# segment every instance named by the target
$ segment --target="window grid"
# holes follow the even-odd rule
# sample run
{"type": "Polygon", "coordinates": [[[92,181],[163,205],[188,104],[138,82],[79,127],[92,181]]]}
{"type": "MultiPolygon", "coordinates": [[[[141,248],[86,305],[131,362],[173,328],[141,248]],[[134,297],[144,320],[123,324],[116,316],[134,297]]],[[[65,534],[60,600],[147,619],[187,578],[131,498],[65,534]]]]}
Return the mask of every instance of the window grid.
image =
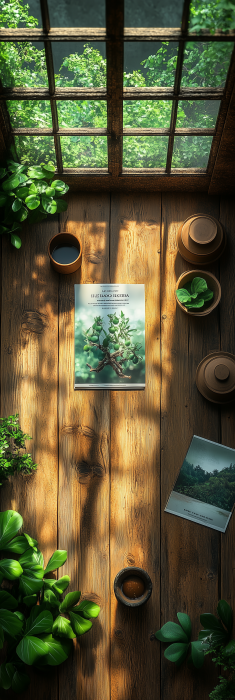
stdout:
{"type": "MultiPolygon", "coordinates": [[[[5,41],[44,41],[49,89],[13,88],[1,88],[0,98],[3,104],[6,100],[44,99],[50,101],[52,118],[52,129],[16,128],[9,127],[5,103],[3,107],[4,126],[10,141],[16,135],[49,135],[54,137],[55,149],[58,173],[73,171],[69,168],[63,169],[60,136],[78,135],[83,136],[107,136],[108,146],[108,173],[114,178],[119,177],[123,172],[133,174],[146,171],[137,169],[122,168],[122,144],[123,136],[159,136],[164,135],[169,137],[166,168],[151,168],[151,173],[164,172],[170,175],[174,141],[174,136],[212,136],[213,138],[207,169],[176,169],[187,174],[191,171],[208,173],[212,172],[226,116],[235,74],[235,49],[233,52],[225,88],[180,88],[185,43],[199,41],[207,42],[216,41],[234,41],[234,31],[225,32],[217,31],[212,35],[203,30],[198,35],[188,30],[190,0],[185,0],[184,4],[181,30],[175,29],[150,29],[124,28],[124,2],[119,2],[117,10],[112,0],[106,0],[106,29],[50,29],[49,16],[47,0],[40,0],[43,29],[4,29],[0,31],[0,38],[5,41]],[[107,49],[107,88],[55,88],[53,61],[51,41],[105,41],[107,49]],[[178,40],[179,44],[174,86],[172,89],[159,87],[147,88],[123,88],[123,41],[158,41],[174,42],[178,40]],[[59,128],[56,100],[107,100],[107,129],[95,128],[59,128]],[[171,120],[169,129],[149,128],[123,128],[123,100],[142,100],[170,100],[172,104],[171,120]],[[176,128],[177,111],[179,100],[211,100],[222,100],[215,128],[176,128]]],[[[105,168],[91,168],[88,173],[107,172],[105,168]]],[[[81,173],[85,172],[87,168],[81,168],[81,173]]]]}

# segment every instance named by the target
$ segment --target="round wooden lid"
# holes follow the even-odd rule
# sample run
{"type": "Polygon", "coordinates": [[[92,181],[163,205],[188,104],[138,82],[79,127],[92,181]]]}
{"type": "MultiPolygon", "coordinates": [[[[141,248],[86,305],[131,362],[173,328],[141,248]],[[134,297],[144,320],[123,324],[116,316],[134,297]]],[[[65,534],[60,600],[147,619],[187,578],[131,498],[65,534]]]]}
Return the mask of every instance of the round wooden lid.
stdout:
{"type": "Polygon", "coordinates": [[[189,263],[204,266],[216,261],[223,253],[226,246],[226,234],[220,222],[212,217],[207,217],[203,214],[196,214],[187,218],[179,228],[177,234],[177,244],[180,255],[189,263]],[[199,218],[206,218],[216,224],[217,228],[217,232],[215,238],[209,243],[200,244],[193,240],[189,234],[190,224],[199,218]]]}
{"type": "Polygon", "coordinates": [[[208,244],[212,242],[216,236],[217,232],[217,226],[216,221],[207,216],[203,216],[197,215],[189,224],[189,237],[196,243],[200,245],[208,244]]]}
{"type": "Polygon", "coordinates": [[[215,352],[205,357],[198,366],[196,373],[196,383],[199,390],[205,398],[215,403],[226,403],[235,400],[235,356],[229,353],[221,352],[215,352]]]}

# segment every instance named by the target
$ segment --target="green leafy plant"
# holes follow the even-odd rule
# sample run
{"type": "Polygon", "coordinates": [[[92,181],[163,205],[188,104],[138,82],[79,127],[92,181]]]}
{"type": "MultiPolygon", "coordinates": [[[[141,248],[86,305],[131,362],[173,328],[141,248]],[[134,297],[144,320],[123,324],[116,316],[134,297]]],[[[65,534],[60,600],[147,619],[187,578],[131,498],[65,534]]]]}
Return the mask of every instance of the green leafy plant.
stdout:
{"type": "Polygon", "coordinates": [[[19,419],[18,414],[4,418],[0,418],[0,485],[12,475],[16,473],[30,474],[37,466],[33,462],[31,454],[27,453],[25,447],[25,439],[32,439],[29,435],[23,433],[19,425],[19,419]]]}
{"type": "Polygon", "coordinates": [[[155,633],[155,637],[161,642],[170,643],[164,654],[165,658],[173,662],[179,667],[188,656],[188,663],[194,665],[195,669],[200,669],[204,662],[205,655],[212,654],[212,660],[216,666],[222,666],[227,673],[227,677],[219,676],[219,683],[209,695],[211,700],[229,700],[235,697],[235,640],[230,640],[233,623],[233,611],[229,604],[224,600],[220,600],[217,607],[218,617],[210,613],[205,613],[200,616],[200,622],[204,628],[199,633],[197,641],[191,641],[191,623],[190,618],[187,614],[178,612],[177,617],[180,624],[168,621],[160,630],[155,633]]]}
{"type": "Polygon", "coordinates": [[[134,328],[130,329],[129,320],[122,311],[119,317],[115,314],[108,314],[109,322],[108,332],[105,330],[103,320],[100,316],[95,317],[93,325],[84,332],[85,341],[84,352],[92,351],[93,348],[97,348],[101,351],[103,355],[94,369],[88,362],[87,365],[91,372],[100,373],[107,365],[111,366],[115,373],[122,378],[131,378],[131,376],[124,374],[124,365],[128,366],[130,364],[136,365],[142,360],[142,356],[138,354],[142,344],[132,342],[131,335],[137,330],[134,328]]]}
{"type": "Polygon", "coordinates": [[[0,178],[2,182],[0,193],[0,208],[4,208],[4,212],[0,229],[0,234],[6,233],[10,234],[12,245],[17,248],[21,248],[21,239],[16,233],[22,229],[22,223],[28,218],[29,224],[34,224],[39,222],[46,218],[48,214],[53,214],[62,212],[67,209],[67,204],[64,200],[60,200],[59,197],[67,192],[70,187],[60,180],[53,180],[55,169],[54,165],[50,163],[32,166],[28,167],[12,160],[7,160],[7,168],[0,168],[0,178]]]}
{"type": "Polygon", "coordinates": [[[91,619],[96,618],[101,610],[93,601],[84,600],[80,601],[81,591],[69,592],[62,601],[62,595],[69,585],[70,577],[65,575],[58,579],[47,576],[63,565],[67,558],[67,550],[54,551],[45,569],[43,556],[37,546],[37,541],[27,534],[17,534],[23,524],[22,516],[15,511],[8,510],[0,514],[0,551],[4,551],[4,558],[0,560],[0,648],[3,648],[4,638],[7,643],[5,660],[0,667],[0,688],[7,690],[11,688],[16,694],[26,690],[30,682],[26,667],[31,666],[43,673],[53,667],[59,665],[69,657],[73,644],[73,640],[89,631],[92,626],[91,619]],[[6,590],[6,581],[11,582],[11,590],[6,590]],[[17,555],[18,559],[11,559],[12,555],[17,555]]]}
{"type": "Polygon", "coordinates": [[[207,283],[205,279],[200,277],[194,277],[192,281],[187,283],[180,289],[176,289],[176,294],[179,301],[187,308],[191,309],[195,309],[202,308],[206,304],[213,299],[213,292],[208,288],[207,283]]]}

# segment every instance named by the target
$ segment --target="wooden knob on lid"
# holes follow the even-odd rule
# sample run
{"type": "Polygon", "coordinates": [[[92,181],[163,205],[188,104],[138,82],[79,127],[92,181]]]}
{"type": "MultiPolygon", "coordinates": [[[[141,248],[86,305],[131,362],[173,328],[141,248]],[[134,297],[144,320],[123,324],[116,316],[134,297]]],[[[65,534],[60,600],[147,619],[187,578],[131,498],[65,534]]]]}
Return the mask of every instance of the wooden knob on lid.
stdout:
{"type": "Polygon", "coordinates": [[[212,242],[216,236],[217,232],[217,227],[216,222],[211,219],[202,216],[198,216],[193,219],[189,225],[189,235],[192,240],[196,243],[201,244],[207,244],[212,242]]]}
{"type": "Polygon", "coordinates": [[[220,381],[224,381],[228,379],[230,375],[230,373],[229,368],[225,365],[221,363],[221,364],[216,365],[215,369],[214,370],[215,377],[220,381]]]}

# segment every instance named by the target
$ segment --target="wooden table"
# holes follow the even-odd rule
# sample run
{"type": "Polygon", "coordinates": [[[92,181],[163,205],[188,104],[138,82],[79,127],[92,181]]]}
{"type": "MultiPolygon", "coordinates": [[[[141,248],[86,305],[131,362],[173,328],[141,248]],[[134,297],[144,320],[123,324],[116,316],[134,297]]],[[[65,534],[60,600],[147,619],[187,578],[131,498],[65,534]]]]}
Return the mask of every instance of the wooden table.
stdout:
{"type": "Polygon", "coordinates": [[[91,631],[76,643],[73,655],[50,680],[36,678],[24,698],[37,700],[206,700],[215,680],[211,662],[207,657],[204,669],[198,673],[185,667],[179,670],[163,657],[163,647],[152,635],[168,619],[177,620],[176,611],[188,612],[192,617],[194,639],[200,630],[199,616],[201,612],[215,612],[220,596],[234,604],[234,565],[235,521],[233,516],[225,535],[164,512],[164,508],[193,434],[235,447],[235,407],[220,408],[206,401],[195,386],[195,371],[200,360],[211,351],[222,349],[234,353],[234,320],[235,310],[234,263],[235,247],[234,224],[235,207],[231,200],[190,193],[140,194],[77,194],[69,195],[69,208],[59,223],[49,220],[24,232],[22,250],[16,251],[4,239],[2,257],[2,416],[19,412],[21,428],[33,437],[29,447],[39,467],[33,476],[13,478],[1,488],[1,510],[12,508],[23,514],[25,530],[38,540],[46,561],[56,548],[68,549],[68,559],[59,574],[70,573],[72,590],[80,588],[85,596],[100,603],[101,612],[91,631]],[[146,284],[146,391],[74,391],[74,283],[110,282],[146,284]],[[189,318],[176,307],[174,292],[176,278],[190,266],[177,255],[176,232],[181,222],[192,213],[200,212],[219,216],[228,233],[228,245],[222,260],[210,268],[221,280],[223,297],[219,307],[205,319],[189,318]],[[141,566],[148,571],[153,583],[153,593],[146,607],[131,611],[118,604],[113,592],[113,581],[118,570],[131,565],[141,566]],[[65,229],[81,235],[84,253],[81,270],[69,276],[59,276],[51,269],[47,252],[47,242],[57,231],[65,229]]]}

